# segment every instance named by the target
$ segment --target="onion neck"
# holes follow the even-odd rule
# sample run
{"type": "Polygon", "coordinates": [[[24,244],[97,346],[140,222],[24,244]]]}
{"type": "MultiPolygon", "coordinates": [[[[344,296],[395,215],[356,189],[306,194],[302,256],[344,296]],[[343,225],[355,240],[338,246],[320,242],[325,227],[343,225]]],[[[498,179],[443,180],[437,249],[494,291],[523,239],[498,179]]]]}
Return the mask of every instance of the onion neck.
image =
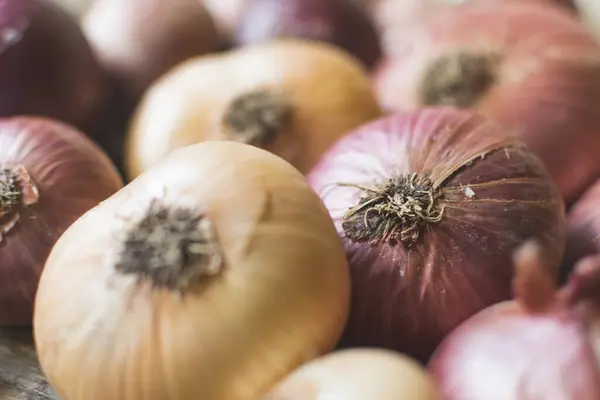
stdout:
{"type": "Polygon", "coordinates": [[[441,221],[444,214],[444,208],[440,205],[441,191],[435,187],[429,178],[414,173],[396,178],[390,179],[388,183],[373,188],[369,188],[351,184],[342,184],[342,186],[353,186],[361,189],[364,193],[357,205],[349,209],[343,217],[342,224],[346,237],[355,242],[367,242],[374,245],[384,241],[392,246],[400,243],[406,247],[411,247],[417,243],[422,233],[427,226],[441,221]]]}
{"type": "Polygon", "coordinates": [[[207,216],[195,213],[192,209],[162,205],[154,202],[143,217],[129,226],[126,230],[122,248],[115,266],[115,270],[123,274],[134,275],[143,280],[149,280],[155,286],[180,292],[193,284],[219,274],[222,270],[224,261],[212,222],[207,216]]]}
{"type": "Polygon", "coordinates": [[[433,62],[425,72],[423,82],[420,89],[421,103],[425,106],[440,106],[471,107],[480,100],[495,82],[497,57],[492,55],[473,54],[464,52],[458,52],[443,56],[433,62]]]}
{"type": "Polygon", "coordinates": [[[290,102],[283,93],[273,89],[259,89],[244,93],[233,99],[225,111],[221,121],[225,131],[229,135],[229,139],[260,147],[264,147],[272,143],[290,120],[292,108],[290,102]]]}
{"type": "Polygon", "coordinates": [[[516,249],[513,256],[513,260],[515,268],[514,277],[512,285],[515,297],[524,310],[530,313],[542,313],[547,311],[555,303],[557,286],[544,260],[543,248],[536,240],[531,239],[516,249]]]}

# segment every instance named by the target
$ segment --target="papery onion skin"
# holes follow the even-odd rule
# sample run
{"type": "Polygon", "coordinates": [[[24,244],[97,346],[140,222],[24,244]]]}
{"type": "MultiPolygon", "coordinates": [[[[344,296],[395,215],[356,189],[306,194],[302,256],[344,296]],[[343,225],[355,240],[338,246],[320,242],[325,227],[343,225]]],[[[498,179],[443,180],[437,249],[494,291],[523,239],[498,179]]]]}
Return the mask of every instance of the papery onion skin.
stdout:
{"type": "Polygon", "coordinates": [[[600,253],[600,179],[595,184],[591,186],[569,211],[567,215],[567,238],[564,261],[561,270],[564,278],[568,275],[577,261],[588,255],[600,253]]]}
{"type": "Polygon", "coordinates": [[[221,36],[224,40],[229,42],[232,41],[233,37],[245,9],[251,0],[199,0],[204,4],[211,13],[215,21],[221,36]]]}
{"type": "MultiPolygon", "coordinates": [[[[551,298],[549,303],[536,310],[528,309],[526,300],[517,296],[517,300],[497,304],[482,311],[461,325],[444,340],[433,356],[428,368],[446,400],[468,400],[472,399],[501,400],[507,399],[522,400],[594,400],[600,398],[600,354],[594,350],[594,343],[600,340],[599,331],[594,332],[594,326],[598,326],[600,311],[598,300],[598,277],[581,277],[594,280],[588,288],[594,290],[596,298],[575,299],[575,303],[565,302],[573,288],[568,286],[551,298]]],[[[597,270],[600,265],[600,258],[590,259],[579,265],[586,268],[591,266],[597,270]]],[[[527,282],[531,289],[537,283],[527,282]]]]}
{"type": "Polygon", "coordinates": [[[101,113],[109,94],[105,88],[106,78],[76,21],[57,5],[45,0],[0,0],[0,117],[8,117],[27,114],[53,118],[73,124],[82,129],[88,127],[97,116],[101,113]]]}
{"type": "MultiPolygon", "coordinates": [[[[349,301],[349,275],[342,247],[326,209],[301,175],[287,163],[264,150],[234,142],[214,142],[195,145],[178,150],[72,225],[53,249],[45,268],[36,302],[35,335],[40,362],[50,382],[62,398],[72,400],[255,399],[300,364],[328,351],[335,345],[346,321],[349,301]],[[213,232],[211,240],[202,235],[218,251],[205,254],[220,255],[222,265],[185,287],[151,286],[160,281],[115,271],[118,265],[125,268],[123,251],[131,250],[135,256],[129,265],[147,269],[141,262],[147,255],[123,244],[141,218],[154,206],[184,209],[202,216],[213,232]]],[[[149,236],[144,243],[167,244],[170,236],[159,241],[149,236]]]]}
{"type": "MultiPolygon", "coordinates": [[[[309,175],[309,181],[327,206],[344,243],[352,275],[353,295],[350,319],[342,341],[342,346],[371,346],[395,349],[425,362],[443,337],[460,323],[485,307],[510,298],[511,251],[526,238],[538,236],[548,254],[549,273],[554,276],[564,248],[564,228],[563,207],[559,194],[540,161],[519,143],[508,137],[502,128],[469,111],[449,108],[433,108],[387,117],[358,129],[338,141],[309,175]],[[409,178],[414,172],[419,180],[429,177],[432,187],[422,184],[422,189],[440,197],[432,203],[431,217],[440,216],[439,221],[428,223],[419,220],[418,238],[401,243],[396,231],[392,237],[397,243],[379,239],[381,235],[369,235],[374,245],[351,236],[343,224],[351,207],[356,207],[364,193],[358,186],[371,189],[399,177],[409,178]]],[[[387,220],[398,230],[409,227],[372,210],[368,216],[370,224],[388,231],[387,220]]],[[[356,213],[351,227],[364,231],[363,215],[356,213]]],[[[427,204],[420,203],[424,210],[430,207],[426,196],[427,204]]],[[[410,190],[407,196],[422,196],[410,190]]],[[[383,194],[394,197],[398,191],[383,194]]]]}
{"type": "Polygon", "coordinates": [[[541,157],[568,204],[572,203],[600,173],[600,136],[597,131],[600,121],[600,115],[595,106],[600,100],[600,47],[574,17],[557,8],[530,3],[511,3],[485,7],[471,6],[441,14],[427,23],[416,33],[397,37],[401,40],[396,43],[396,53],[383,63],[375,79],[375,87],[382,105],[389,110],[408,110],[430,105],[451,105],[472,108],[508,127],[541,157]],[[433,71],[436,62],[441,62],[447,54],[446,74],[438,64],[439,71],[433,71]]]}
{"type": "MultiPolygon", "coordinates": [[[[18,203],[0,213],[0,305],[0,326],[32,326],[34,300],[39,277],[51,248],[69,225],[87,211],[122,187],[122,180],[106,155],[94,144],[81,133],[71,127],[50,119],[27,117],[16,117],[0,120],[0,170],[19,171],[25,179],[18,181],[17,187],[23,191],[18,203]]],[[[0,192],[4,196],[6,192],[3,185],[0,192]]],[[[2,176],[0,186],[7,181],[2,176]]],[[[5,197],[0,203],[4,205],[5,197]]]]}
{"type": "Polygon", "coordinates": [[[293,37],[328,42],[343,48],[361,60],[368,67],[372,69],[381,56],[381,49],[377,31],[372,21],[364,8],[350,0],[252,0],[246,8],[236,34],[236,44],[241,45],[253,44],[280,37],[293,37]]]}
{"type": "MultiPolygon", "coordinates": [[[[182,63],[157,81],[147,92],[132,118],[126,145],[126,166],[129,177],[133,178],[149,168],[174,149],[195,143],[212,140],[231,140],[251,143],[279,155],[305,174],[316,164],[323,153],[333,142],[348,131],[381,115],[381,109],[376,100],[365,69],[357,60],[332,45],[295,39],[279,39],[267,43],[250,46],[222,54],[195,58],[182,63]],[[235,101],[261,92],[266,95],[271,111],[282,117],[266,131],[254,136],[233,130],[224,123],[225,116],[230,116],[235,101]]],[[[254,128],[255,121],[250,118],[249,128],[254,128]]]]}
{"type": "Polygon", "coordinates": [[[434,400],[438,399],[437,391],[432,380],[417,362],[405,356],[387,350],[362,348],[334,352],[303,365],[278,384],[263,400],[317,400],[327,398],[349,400],[396,400],[400,399],[421,400],[434,400]]]}
{"type": "Polygon", "coordinates": [[[178,63],[188,58],[219,50],[220,39],[212,17],[199,0],[158,1],[154,0],[96,0],[83,19],[83,28],[105,69],[118,79],[122,85],[129,101],[135,104],[142,94],[153,81],[178,63]]]}

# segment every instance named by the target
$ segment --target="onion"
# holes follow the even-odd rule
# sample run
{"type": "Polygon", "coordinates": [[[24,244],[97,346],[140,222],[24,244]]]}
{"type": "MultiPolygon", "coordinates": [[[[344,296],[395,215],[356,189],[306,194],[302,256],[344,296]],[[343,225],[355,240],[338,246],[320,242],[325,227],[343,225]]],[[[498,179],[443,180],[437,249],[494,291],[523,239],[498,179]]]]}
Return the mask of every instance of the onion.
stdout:
{"type": "Polygon", "coordinates": [[[51,248],[68,226],[88,210],[121,188],[122,180],[104,153],[78,131],[61,123],[43,118],[15,117],[0,120],[0,302],[0,325],[31,325],[34,299],[39,277],[51,248]]]}
{"type": "Polygon", "coordinates": [[[349,275],[342,247],[327,211],[300,173],[279,158],[263,150],[233,142],[211,142],[180,149],[74,223],[55,246],[47,262],[40,283],[35,312],[35,342],[43,370],[61,398],[72,400],[193,399],[256,399],[297,366],[333,348],[348,317],[349,275]]]}
{"type": "Polygon", "coordinates": [[[472,108],[508,127],[541,157],[567,202],[573,202],[600,173],[600,137],[597,133],[600,125],[600,114],[594,105],[600,101],[600,46],[589,36],[584,27],[571,16],[555,8],[547,8],[532,4],[508,3],[487,8],[470,7],[443,14],[433,20],[418,34],[412,33],[399,48],[405,53],[392,57],[379,71],[375,86],[382,103],[387,110],[411,110],[425,106],[448,105],[472,108]]]}
{"type": "Polygon", "coordinates": [[[354,349],[335,352],[306,364],[295,371],[269,393],[263,400],[315,400],[322,399],[365,400],[396,400],[400,399],[421,400],[434,400],[438,398],[432,380],[422,368],[414,361],[404,356],[388,351],[376,349],[354,349]]]}
{"type": "Polygon", "coordinates": [[[597,0],[573,0],[577,8],[581,19],[595,38],[600,41],[600,5],[597,0]]]}
{"type": "Polygon", "coordinates": [[[251,0],[200,0],[207,8],[211,13],[214,18],[220,33],[226,39],[231,40],[247,5],[251,0]]]}
{"type": "Polygon", "coordinates": [[[554,292],[553,284],[543,272],[540,257],[543,250],[528,242],[516,255],[517,272],[515,282],[516,300],[492,306],[473,317],[458,328],[444,341],[433,357],[429,367],[447,400],[485,399],[490,400],[564,400],[568,399],[593,400],[600,398],[600,307],[600,258],[590,258],[580,263],[568,286],[558,293],[554,292]]]}
{"type": "Polygon", "coordinates": [[[242,16],[241,24],[238,28],[236,42],[241,45],[254,44],[278,37],[296,37],[327,42],[331,43],[345,49],[362,61],[368,67],[373,67],[380,58],[381,52],[378,35],[373,23],[364,8],[350,0],[252,0],[242,16]]]}
{"type": "Polygon", "coordinates": [[[77,18],[82,17],[87,11],[94,0],[51,0],[63,7],[77,18]]]}
{"type": "Polygon", "coordinates": [[[155,0],[97,0],[86,15],[83,22],[84,29],[105,68],[121,81],[126,95],[134,103],[154,80],[178,63],[190,57],[217,50],[220,45],[216,27],[209,13],[198,0],[179,0],[175,1],[155,0]]]}
{"type": "Polygon", "coordinates": [[[577,261],[588,255],[600,253],[600,180],[599,180],[588,189],[582,197],[570,210],[567,217],[567,242],[564,260],[562,270],[564,275],[569,273],[577,261]]]}
{"type": "Polygon", "coordinates": [[[282,39],[259,45],[251,46],[220,55],[201,57],[185,62],[160,79],[148,92],[134,115],[128,137],[126,160],[128,175],[134,177],[158,162],[165,155],[176,148],[208,140],[231,140],[249,143],[273,152],[290,162],[303,173],[308,171],[332,143],[349,130],[378,117],[381,111],[372,91],[365,71],[358,62],[333,46],[327,44],[289,39],[282,39]]]}
{"type": "Polygon", "coordinates": [[[351,269],[353,288],[353,301],[349,323],[343,338],[343,346],[372,346],[394,349],[425,361],[447,333],[479,310],[510,297],[512,250],[528,237],[538,238],[547,253],[549,275],[554,276],[563,251],[564,242],[563,209],[557,190],[540,161],[521,144],[508,137],[500,127],[473,113],[449,108],[434,108],[388,117],[358,129],[338,141],[309,175],[309,180],[328,208],[343,241],[351,269]]]}
{"type": "Polygon", "coordinates": [[[83,129],[89,125],[96,119],[103,108],[109,94],[105,87],[106,79],[80,29],[75,20],[66,12],[52,2],[44,0],[0,0],[0,118],[26,114],[50,117],[74,124],[83,129]]]}

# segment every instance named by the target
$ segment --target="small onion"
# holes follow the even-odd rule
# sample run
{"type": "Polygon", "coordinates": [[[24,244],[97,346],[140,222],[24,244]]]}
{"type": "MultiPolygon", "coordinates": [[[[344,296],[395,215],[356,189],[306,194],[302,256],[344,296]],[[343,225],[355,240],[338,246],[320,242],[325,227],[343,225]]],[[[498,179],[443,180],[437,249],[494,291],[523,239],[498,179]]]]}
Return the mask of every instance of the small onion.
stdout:
{"type": "Polygon", "coordinates": [[[353,58],[331,45],[294,39],[280,39],[268,43],[251,46],[219,55],[201,57],[185,62],[160,79],[148,92],[134,115],[128,137],[126,160],[129,176],[134,177],[158,162],[165,155],[176,148],[208,140],[233,140],[255,145],[273,152],[290,162],[303,173],[308,171],[332,143],[349,130],[380,116],[381,111],[373,93],[364,68],[353,58]]]}
{"type": "Polygon", "coordinates": [[[567,237],[566,248],[562,271],[564,275],[569,273],[578,260],[588,255],[600,253],[600,179],[595,184],[591,186],[569,211],[567,218],[567,237]]]}
{"type": "Polygon", "coordinates": [[[129,99],[134,103],[154,80],[178,63],[188,58],[217,50],[220,46],[218,33],[212,18],[204,6],[197,0],[96,0],[83,20],[84,31],[97,53],[102,63],[109,72],[120,80],[129,99]]]}
{"type": "Polygon", "coordinates": [[[279,37],[295,37],[328,42],[345,49],[362,61],[369,68],[374,66],[381,56],[381,50],[377,31],[372,21],[364,8],[350,0],[252,0],[244,12],[236,34],[236,44],[241,45],[253,44],[279,37]]]}
{"type": "Polygon", "coordinates": [[[485,307],[510,297],[512,250],[527,238],[538,237],[547,253],[549,275],[554,276],[564,248],[563,206],[556,188],[539,160],[521,144],[512,139],[498,126],[471,112],[449,108],[434,108],[388,117],[358,129],[338,141],[309,175],[309,180],[328,208],[344,244],[350,266],[353,286],[351,315],[343,340],[343,346],[372,346],[394,349],[425,361],[446,334],[462,322],[485,307]]]}
{"type": "Polygon", "coordinates": [[[263,400],[313,400],[328,399],[351,400],[436,400],[438,397],[432,380],[418,363],[405,356],[389,351],[377,349],[353,349],[335,352],[308,363],[296,370],[275,387],[263,400]]]}
{"type": "Polygon", "coordinates": [[[512,2],[491,7],[467,7],[442,14],[432,19],[420,31],[410,31],[397,46],[398,52],[382,65],[375,82],[379,99],[387,110],[411,110],[425,106],[446,105],[472,108],[508,127],[541,157],[568,203],[573,202],[600,173],[600,136],[598,132],[600,116],[596,106],[600,101],[600,47],[575,18],[557,8],[541,6],[537,4],[512,2]]]}
{"type": "Polygon", "coordinates": [[[28,114],[50,117],[74,124],[83,129],[92,123],[102,111],[109,94],[105,87],[106,79],[77,23],[68,13],[52,2],[45,0],[0,0],[0,118],[28,114]]]}
{"type": "Polygon", "coordinates": [[[517,299],[496,305],[484,310],[467,321],[446,338],[432,358],[429,368],[436,380],[445,400],[468,400],[472,399],[499,400],[598,400],[600,396],[600,257],[586,259],[579,264],[568,285],[556,294],[554,285],[542,271],[541,250],[532,243],[527,243],[516,253],[515,260],[517,267],[514,289],[517,299]]]}
{"type": "Polygon", "coordinates": [[[34,300],[39,277],[51,248],[69,225],[87,211],[122,187],[122,180],[106,155],[82,134],[70,127],[50,119],[27,117],[16,117],[0,120],[0,305],[0,325],[6,326],[17,325],[31,326],[34,300]]]}
{"type": "Polygon", "coordinates": [[[330,350],[336,344],[346,321],[349,302],[349,276],[342,246],[324,206],[299,172],[275,155],[252,146],[231,142],[208,142],[178,150],[73,224],[57,243],[48,259],[41,279],[35,309],[35,341],[43,370],[61,398],[72,400],[125,400],[256,399],[299,365],[330,350]]]}

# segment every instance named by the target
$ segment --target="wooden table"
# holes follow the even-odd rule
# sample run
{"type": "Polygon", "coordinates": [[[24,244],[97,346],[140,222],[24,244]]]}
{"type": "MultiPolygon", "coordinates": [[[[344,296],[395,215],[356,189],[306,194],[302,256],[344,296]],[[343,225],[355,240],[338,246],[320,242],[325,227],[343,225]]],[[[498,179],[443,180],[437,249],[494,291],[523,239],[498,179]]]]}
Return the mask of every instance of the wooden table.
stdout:
{"type": "Polygon", "coordinates": [[[34,347],[32,334],[30,329],[0,329],[0,400],[59,400],[58,396],[54,392],[47,382],[42,373],[37,360],[34,347]]]}

